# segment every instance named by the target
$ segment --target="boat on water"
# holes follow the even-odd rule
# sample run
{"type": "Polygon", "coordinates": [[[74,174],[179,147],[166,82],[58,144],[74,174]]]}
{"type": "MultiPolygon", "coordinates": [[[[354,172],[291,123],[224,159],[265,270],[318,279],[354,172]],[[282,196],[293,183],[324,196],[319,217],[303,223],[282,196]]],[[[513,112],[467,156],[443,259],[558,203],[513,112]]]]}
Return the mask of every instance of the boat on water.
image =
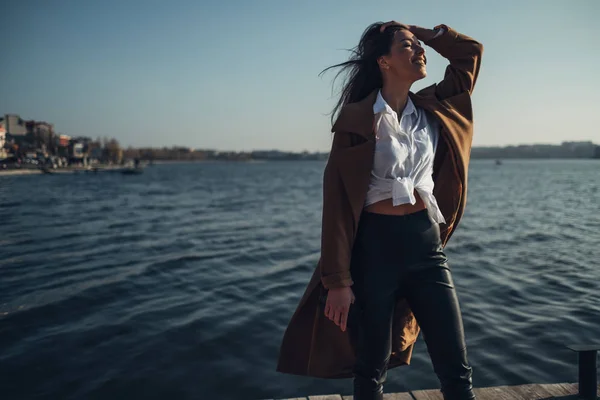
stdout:
{"type": "Polygon", "coordinates": [[[120,170],[121,174],[128,175],[138,175],[143,173],[143,168],[141,167],[127,167],[120,170]]]}
{"type": "Polygon", "coordinates": [[[119,173],[125,175],[138,175],[143,173],[145,165],[137,160],[135,162],[131,162],[120,166],[114,165],[97,165],[80,167],[82,166],[73,166],[62,168],[51,167],[47,165],[40,166],[39,169],[43,174],[67,174],[90,173],[96,174],[101,173],[119,173]]]}
{"type": "Polygon", "coordinates": [[[143,173],[143,169],[144,167],[138,158],[136,158],[133,163],[133,164],[126,165],[125,167],[120,170],[121,174],[128,175],[138,175],[143,173]]]}

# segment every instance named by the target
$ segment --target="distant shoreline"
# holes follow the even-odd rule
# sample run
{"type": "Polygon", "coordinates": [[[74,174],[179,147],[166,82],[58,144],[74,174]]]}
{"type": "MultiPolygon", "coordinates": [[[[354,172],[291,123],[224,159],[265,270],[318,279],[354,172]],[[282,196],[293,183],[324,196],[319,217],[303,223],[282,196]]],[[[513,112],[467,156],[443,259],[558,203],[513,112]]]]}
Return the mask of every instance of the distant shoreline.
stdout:
{"type": "MultiPolygon", "coordinates": [[[[153,165],[187,164],[206,163],[204,164],[215,163],[234,163],[238,164],[242,163],[257,164],[277,162],[302,161],[315,161],[326,162],[326,160],[288,160],[284,159],[266,160],[251,160],[161,160],[153,161],[153,165]]],[[[600,159],[594,158],[586,158],[566,157],[562,158],[554,157],[521,157],[523,158],[513,157],[497,158],[479,157],[471,157],[471,161],[475,161],[486,160],[492,162],[499,160],[503,162],[518,161],[541,161],[546,160],[565,161],[569,160],[573,161],[577,160],[582,161],[600,161],[600,159]]],[[[0,169],[0,177],[5,176],[40,175],[44,172],[40,169],[34,168],[25,168],[21,169],[0,169]]],[[[81,168],[59,168],[51,171],[56,174],[60,174],[82,172],[86,172],[86,170],[81,168]]],[[[108,167],[110,169],[119,167],[108,167]]]]}
{"type": "Polygon", "coordinates": [[[44,172],[38,169],[11,169],[9,170],[0,170],[0,176],[12,176],[31,175],[41,174],[44,172]]]}
{"type": "MultiPolygon", "coordinates": [[[[122,166],[114,166],[101,165],[93,167],[64,167],[52,169],[47,170],[52,174],[64,174],[87,173],[93,173],[95,168],[96,170],[101,171],[119,170],[122,166]]],[[[20,168],[0,169],[0,176],[12,176],[33,175],[37,175],[44,174],[43,170],[39,168],[27,168],[20,168]]]]}
{"type": "Polygon", "coordinates": [[[273,161],[278,161],[276,160],[255,160],[251,159],[247,160],[230,160],[206,159],[204,160],[156,160],[152,162],[153,165],[170,164],[175,164],[198,163],[261,163],[273,161]]]}

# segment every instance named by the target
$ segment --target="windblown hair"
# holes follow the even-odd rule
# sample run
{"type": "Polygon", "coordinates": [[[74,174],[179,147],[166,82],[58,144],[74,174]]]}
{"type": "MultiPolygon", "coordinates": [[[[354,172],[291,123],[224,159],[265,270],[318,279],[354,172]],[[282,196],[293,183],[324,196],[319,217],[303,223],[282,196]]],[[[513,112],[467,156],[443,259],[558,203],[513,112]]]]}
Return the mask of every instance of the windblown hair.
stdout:
{"type": "Polygon", "coordinates": [[[383,32],[379,32],[383,22],[376,22],[367,27],[363,33],[358,45],[354,48],[349,50],[351,53],[349,60],[329,67],[323,70],[319,75],[320,76],[331,69],[340,68],[334,78],[333,84],[341,74],[345,75],[341,92],[340,97],[331,114],[332,124],[342,107],[347,104],[359,101],[363,99],[374,90],[383,86],[382,75],[377,61],[380,56],[389,54],[395,32],[402,29],[409,29],[404,25],[393,25],[386,28],[383,32]]]}

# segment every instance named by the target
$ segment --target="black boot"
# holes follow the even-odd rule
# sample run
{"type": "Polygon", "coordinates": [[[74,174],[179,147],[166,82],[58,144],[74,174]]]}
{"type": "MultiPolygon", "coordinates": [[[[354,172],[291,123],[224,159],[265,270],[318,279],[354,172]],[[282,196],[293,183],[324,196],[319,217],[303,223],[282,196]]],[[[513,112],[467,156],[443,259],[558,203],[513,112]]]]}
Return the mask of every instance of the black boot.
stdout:
{"type": "Polygon", "coordinates": [[[372,380],[367,381],[359,377],[354,377],[354,393],[353,400],[383,400],[383,385],[372,381],[372,380]]]}

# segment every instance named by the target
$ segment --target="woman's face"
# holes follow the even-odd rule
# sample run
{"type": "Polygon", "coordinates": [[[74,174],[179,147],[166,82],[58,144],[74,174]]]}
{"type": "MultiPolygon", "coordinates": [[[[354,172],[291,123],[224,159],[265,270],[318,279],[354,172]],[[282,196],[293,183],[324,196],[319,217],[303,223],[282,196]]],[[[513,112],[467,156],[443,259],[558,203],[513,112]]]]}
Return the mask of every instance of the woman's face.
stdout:
{"type": "Polygon", "coordinates": [[[383,74],[386,79],[408,81],[413,82],[422,79],[426,76],[426,62],[425,51],[418,39],[408,30],[403,29],[395,32],[394,38],[388,55],[381,56],[378,61],[383,74]]]}

